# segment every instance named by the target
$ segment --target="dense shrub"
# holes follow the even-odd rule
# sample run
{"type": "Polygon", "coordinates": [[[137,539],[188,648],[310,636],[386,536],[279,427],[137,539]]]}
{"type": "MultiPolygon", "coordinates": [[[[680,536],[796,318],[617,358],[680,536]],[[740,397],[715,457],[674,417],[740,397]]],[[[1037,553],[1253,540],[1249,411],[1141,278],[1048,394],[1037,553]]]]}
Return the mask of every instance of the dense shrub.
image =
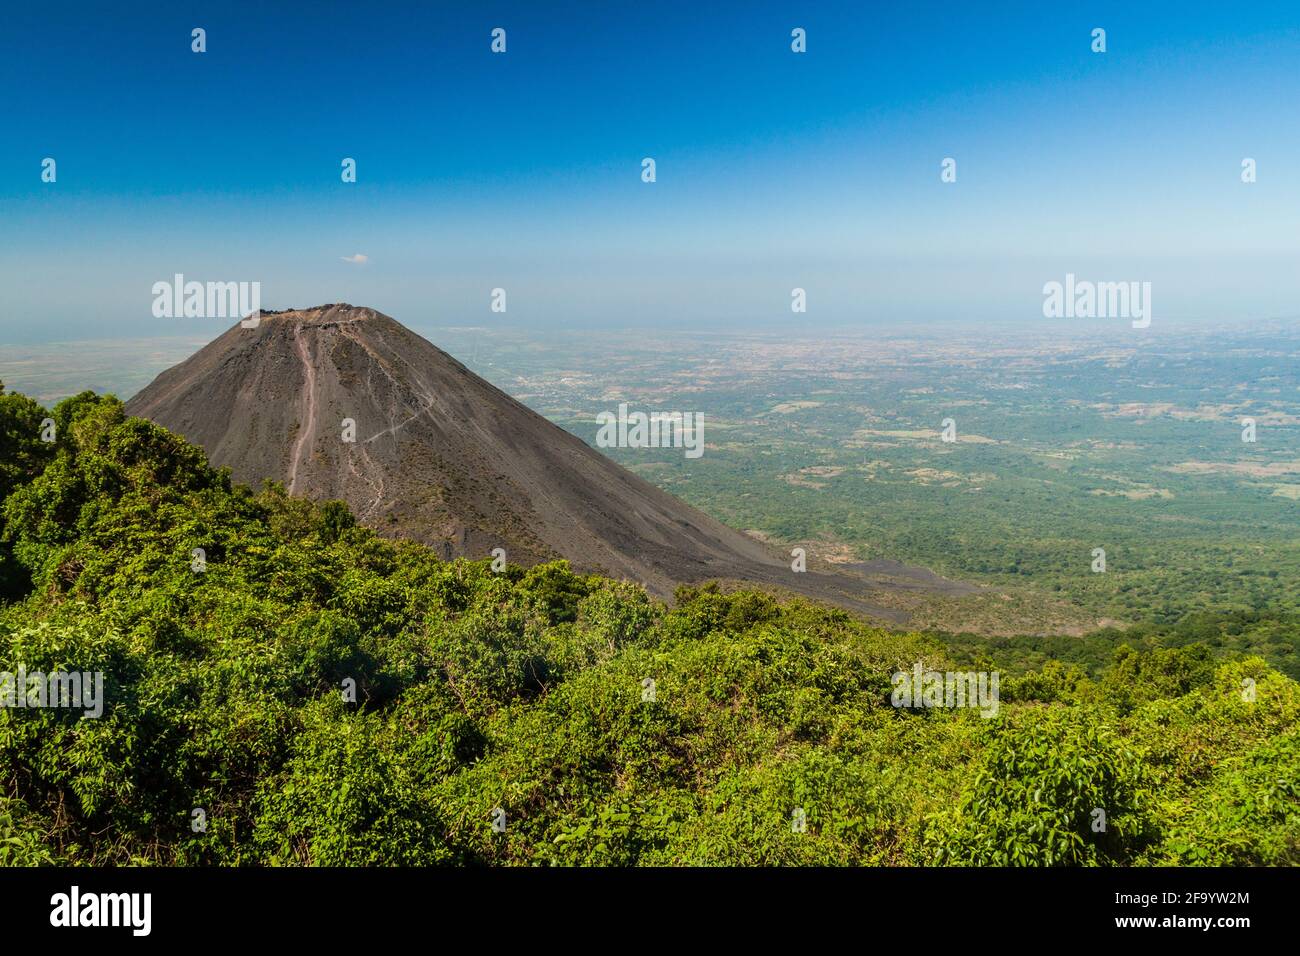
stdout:
{"type": "Polygon", "coordinates": [[[1123,648],[1100,673],[1055,663],[1005,678],[999,714],[890,706],[890,674],[918,662],[950,667],[936,639],[875,628],[842,611],[707,585],[680,589],[670,609],[632,585],[575,574],[564,561],[494,573],[488,560],[443,562],[423,546],[380,539],[334,502],[313,505],[269,484],[255,494],[207,465],[200,451],[154,425],[124,417],[117,401],[83,394],[48,413],[19,396],[0,395],[0,488],[5,494],[0,573],[12,599],[0,609],[0,669],[102,671],[106,688],[103,717],[83,720],[76,710],[0,708],[0,864],[965,864],[1300,863],[1300,686],[1257,658],[1223,661],[1199,646],[1123,648]],[[35,447],[31,429],[54,417],[59,440],[35,447]]]}
{"type": "Polygon", "coordinates": [[[939,860],[976,865],[1069,865],[1129,863],[1155,835],[1149,784],[1138,753],[1101,724],[1075,710],[1029,709],[989,728],[985,752],[954,814],[938,817],[939,825],[929,834],[939,860]]]}

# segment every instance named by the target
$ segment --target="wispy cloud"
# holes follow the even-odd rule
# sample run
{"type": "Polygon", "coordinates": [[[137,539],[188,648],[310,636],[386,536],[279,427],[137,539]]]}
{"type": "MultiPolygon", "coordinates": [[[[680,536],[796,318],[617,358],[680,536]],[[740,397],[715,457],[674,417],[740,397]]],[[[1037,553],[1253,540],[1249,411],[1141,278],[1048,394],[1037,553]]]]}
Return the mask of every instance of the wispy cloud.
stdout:
{"type": "Polygon", "coordinates": [[[364,254],[358,253],[350,256],[341,257],[342,261],[358,264],[365,264],[368,260],[368,256],[364,254]]]}

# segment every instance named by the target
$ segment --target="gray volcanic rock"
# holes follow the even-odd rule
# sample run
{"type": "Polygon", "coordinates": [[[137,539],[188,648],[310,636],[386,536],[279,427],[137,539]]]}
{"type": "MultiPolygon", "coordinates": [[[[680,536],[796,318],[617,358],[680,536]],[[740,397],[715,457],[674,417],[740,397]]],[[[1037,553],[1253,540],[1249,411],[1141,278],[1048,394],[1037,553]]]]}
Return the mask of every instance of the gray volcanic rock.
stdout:
{"type": "Polygon", "coordinates": [[[189,359],[163,373],[126,404],[127,413],[153,420],[204,448],[214,465],[230,467],[235,479],[256,486],[265,478],[281,481],[293,494],[346,501],[359,520],[387,536],[413,538],[452,556],[487,558],[494,547],[503,547],[512,563],[531,564],[563,556],[577,569],[635,581],[663,597],[678,583],[717,579],[776,585],[890,619],[902,619],[898,611],[874,606],[864,598],[871,588],[935,591],[968,590],[923,571],[892,566],[886,582],[854,574],[792,573],[787,558],[715,520],[636,476],[507,395],[401,324],[371,309],[338,304],[264,315],[258,328],[235,326],[189,359]],[[345,418],[355,422],[355,443],[342,441],[345,418]]]}

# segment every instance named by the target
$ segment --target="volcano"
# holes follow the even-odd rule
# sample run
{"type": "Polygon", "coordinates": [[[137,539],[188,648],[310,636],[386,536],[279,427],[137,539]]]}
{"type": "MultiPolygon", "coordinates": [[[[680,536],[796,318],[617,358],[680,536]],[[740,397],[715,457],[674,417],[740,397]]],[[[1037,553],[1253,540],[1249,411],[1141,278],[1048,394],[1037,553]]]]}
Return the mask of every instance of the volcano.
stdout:
{"type": "Polygon", "coordinates": [[[501,547],[510,562],[525,565],[566,557],[575,569],[633,581],[660,597],[670,596],[676,584],[717,580],[777,586],[890,620],[902,620],[903,613],[872,600],[881,590],[970,591],[924,570],[880,561],[841,572],[792,572],[789,560],[755,539],[733,530],[633,474],[467,369],[463,364],[384,314],[368,308],[335,304],[300,310],[265,312],[254,329],[236,325],[182,363],[164,372],[126,404],[128,414],[148,418],[204,448],[214,466],[229,466],[235,479],[258,487],[264,478],[282,482],[291,494],[346,501],[359,521],[390,537],[417,539],[449,557],[486,558],[501,547]]]}

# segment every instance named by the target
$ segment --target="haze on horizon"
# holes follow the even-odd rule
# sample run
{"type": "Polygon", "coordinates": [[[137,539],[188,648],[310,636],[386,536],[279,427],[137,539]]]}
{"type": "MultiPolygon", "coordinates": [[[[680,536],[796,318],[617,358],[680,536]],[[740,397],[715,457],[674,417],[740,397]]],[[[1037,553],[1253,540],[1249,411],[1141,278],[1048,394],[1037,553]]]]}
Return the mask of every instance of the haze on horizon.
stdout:
{"type": "Polygon", "coordinates": [[[264,307],[280,309],[343,301],[376,308],[417,329],[433,324],[555,328],[832,328],[946,321],[1043,323],[1041,286],[1070,272],[1096,280],[1151,281],[1157,322],[1245,322],[1294,316],[1300,296],[1297,169],[1300,138],[1282,108],[1300,99],[1300,11],[1280,3],[1246,7],[1099,4],[1063,12],[1024,2],[976,13],[928,3],[866,12],[848,2],[806,6],[746,4],[745,15],[677,3],[594,11],[576,3],[541,12],[521,3],[458,11],[325,4],[311,20],[241,2],[219,11],[155,3],[110,12],[79,2],[53,10],[14,9],[0,44],[0,76],[9,92],[0,168],[1,344],[221,333],[225,321],[153,318],[151,285],[179,273],[200,281],[261,281],[264,307]],[[790,289],[807,289],[808,313],[791,322],[790,289]],[[509,290],[508,315],[488,310],[492,288],[509,290]],[[507,53],[490,53],[490,30],[507,29],[507,53]],[[808,53],[791,53],[791,28],[807,30],[808,53]],[[340,182],[341,158],[357,159],[357,182],[340,182]],[[207,30],[207,53],[190,51],[192,27],[207,30]],[[57,183],[41,182],[42,158],[57,159],[57,183]],[[1092,28],[1107,30],[1107,52],[1090,51],[1092,28]],[[957,159],[957,182],[939,181],[944,158],[957,159]],[[656,159],[656,183],[641,182],[642,158],[656,159]],[[1241,182],[1241,161],[1255,159],[1259,181],[1241,182]]]}

